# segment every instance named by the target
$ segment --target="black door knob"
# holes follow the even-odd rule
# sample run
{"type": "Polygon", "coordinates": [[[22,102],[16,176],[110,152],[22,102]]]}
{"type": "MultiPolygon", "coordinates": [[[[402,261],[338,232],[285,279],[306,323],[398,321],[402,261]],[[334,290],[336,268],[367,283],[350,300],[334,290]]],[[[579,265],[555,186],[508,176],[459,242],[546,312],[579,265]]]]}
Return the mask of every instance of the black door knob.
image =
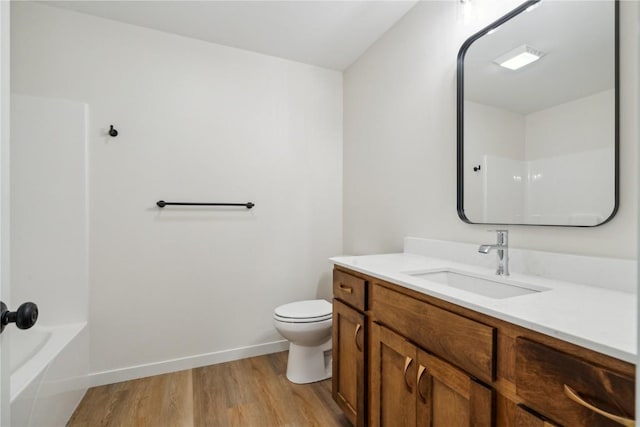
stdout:
{"type": "Polygon", "coordinates": [[[36,304],[31,302],[27,302],[20,305],[17,311],[13,312],[9,311],[5,303],[0,301],[0,333],[4,330],[5,326],[10,323],[16,323],[16,326],[20,329],[29,329],[35,324],[38,318],[38,308],[36,304]]]}

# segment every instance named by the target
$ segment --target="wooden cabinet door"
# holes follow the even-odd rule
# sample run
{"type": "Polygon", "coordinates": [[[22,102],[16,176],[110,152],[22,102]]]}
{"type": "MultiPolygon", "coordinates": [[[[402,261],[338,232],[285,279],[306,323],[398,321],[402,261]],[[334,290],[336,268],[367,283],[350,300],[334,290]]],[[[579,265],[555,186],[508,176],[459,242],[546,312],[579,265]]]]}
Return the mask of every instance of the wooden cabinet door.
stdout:
{"type": "Polygon", "coordinates": [[[494,395],[492,389],[476,381],[466,374],[458,369],[438,358],[418,349],[417,356],[416,391],[417,405],[417,425],[432,427],[491,427],[493,423],[493,406],[494,395]]]}
{"type": "Polygon", "coordinates": [[[370,393],[371,415],[370,425],[384,427],[412,427],[416,425],[416,403],[415,394],[416,362],[416,347],[397,334],[384,327],[374,323],[371,328],[371,349],[370,393]]]}
{"type": "Polygon", "coordinates": [[[522,406],[518,405],[516,410],[515,419],[515,427],[557,427],[557,425],[550,422],[522,406]]]}
{"type": "Polygon", "coordinates": [[[365,316],[354,309],[339,301],[334,299],[333,304],[333,366],[332,395],[352,424],[357,427],[365,425],[366,416],[365,407],[365,359],[364,354],[366,334],[365,316]]]}

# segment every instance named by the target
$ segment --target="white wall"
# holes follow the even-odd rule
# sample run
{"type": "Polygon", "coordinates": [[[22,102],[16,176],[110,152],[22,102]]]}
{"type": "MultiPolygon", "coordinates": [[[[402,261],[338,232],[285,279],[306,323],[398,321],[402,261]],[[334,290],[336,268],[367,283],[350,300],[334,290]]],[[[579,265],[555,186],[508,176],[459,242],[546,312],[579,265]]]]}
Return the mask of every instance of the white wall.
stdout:
{"type": "Polygon", "coordinates": [[[11,101],[11,280],[12,310],[25,301],[35,302],[39,308],[39,324],[48,326],[87,321],[89,292],[88,263],[88,231],[86,141],[86,103],[13,94],[11,101]]]}
{"type": "MultiPolygon", "coordinates": [[[[470,13],[463,11],[464,3],[439,1],[420,2],[344,73],[344,251],[350,254],[401,251],[403,236],[409,236],[478,243],[493,242],[496,236],[487,232],[487,225],[464,224],[456,215],[456,62],[458,50],[466,38],[521,3],[506,0],[501,2],[466,2],[475,9],[470,13]]],[[[620,209],[612,221],[596,228],[509,226],[511,244],[515,247],[590,255],[636,258],[637,202],[637,142],[638,112],[636,95],[637,79],[637,2],[620,2],[621,55],[620,168],[620,209]]]]}
{"type": "MultiPolygon", "coordinates": [[[[224,351],[252,345],[254,350],[227,353],[230,357],[277,348],[268,344],[281,339],[273,328],[271,318],[274,306],[295,300],[330,295],[330,269],[326,258],[341,252],[342,174],[342,75],[337,72],[30,3],[16,3],[12,15],[12,87],[15,92],[80,100],[89,105],[90,214],[91,358],[94,373],[215,352],[223,353],[186,362],[205,363],[226,358],[224,351]],[[254,201],[254,209],[173,208],[158,209],[154,203],[159,199],[178,201],[254,201]],[[121,133],[116,139],[105,135],[110,123],[121,133]]],[[[97,376],[96,383],[140,375],[145,368],[135,368],[122,377],[113,372],[97,376]]],[[[154,368],[143,372],[154,373],[164,368],[154,368]]]]}

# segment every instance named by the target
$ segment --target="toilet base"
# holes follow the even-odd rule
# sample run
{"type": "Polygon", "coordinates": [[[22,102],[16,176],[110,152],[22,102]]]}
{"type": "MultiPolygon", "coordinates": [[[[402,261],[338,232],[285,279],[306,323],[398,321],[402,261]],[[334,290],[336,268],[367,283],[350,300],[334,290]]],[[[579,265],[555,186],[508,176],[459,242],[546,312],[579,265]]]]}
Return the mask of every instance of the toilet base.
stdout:
{"type": "Polygon", "coordinates": [[[332,359],[331,354],[332,342],[330,338],[328,341],[321,345],[317,346],[303,346],[292,343],[290,343],[286,375],[289,381],[298,384],[302,384],[311,383],[327,379],[332,376],[332,359]]]}

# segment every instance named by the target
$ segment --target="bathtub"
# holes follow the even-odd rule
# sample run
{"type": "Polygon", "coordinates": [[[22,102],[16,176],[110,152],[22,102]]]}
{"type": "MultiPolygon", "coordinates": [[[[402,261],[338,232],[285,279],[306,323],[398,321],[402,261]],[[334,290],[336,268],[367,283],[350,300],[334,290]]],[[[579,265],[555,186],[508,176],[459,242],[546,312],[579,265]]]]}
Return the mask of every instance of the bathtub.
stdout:
{"type": "Polygon", "coordinates": [[[89,369],[88,354],[88,329],[85,322],[58,326],[36,326],[29,330],[23,331],[12,328],[9,334],[9,356],[11,371],[10,383],[11,427],[64,427],[88,388],[88,373],[89,369]]]}

